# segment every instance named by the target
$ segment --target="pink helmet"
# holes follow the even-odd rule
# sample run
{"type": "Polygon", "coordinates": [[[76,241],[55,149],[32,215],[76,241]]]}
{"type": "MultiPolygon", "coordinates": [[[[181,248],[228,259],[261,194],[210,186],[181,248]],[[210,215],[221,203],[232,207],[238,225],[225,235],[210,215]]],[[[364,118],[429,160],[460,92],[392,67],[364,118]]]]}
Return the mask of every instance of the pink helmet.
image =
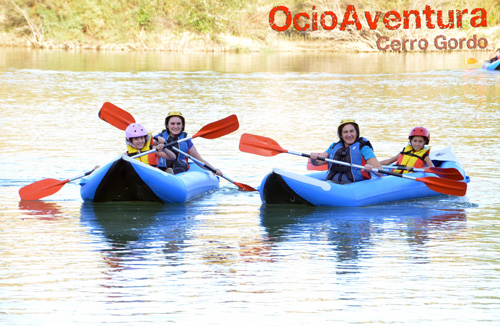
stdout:
{"type": "Polygon", "coordinates": [[[126,135],[126,139],[129,140],[132,138],[146,136],[148,134],[146,129],[142,124],[136,123],[132,123],[127,127],[125,131],[126,135]]]}
{"type": "Polygon", "coordinates": [[[426,145],[429,144],[430,138],[430,134],[428,130],[426,128],[422,127],[416,127],[412,129],[409,135],[409,139],[411,142],[411,139],[415,136],[420,136],[425,138],[425,143],[426,145]]]}

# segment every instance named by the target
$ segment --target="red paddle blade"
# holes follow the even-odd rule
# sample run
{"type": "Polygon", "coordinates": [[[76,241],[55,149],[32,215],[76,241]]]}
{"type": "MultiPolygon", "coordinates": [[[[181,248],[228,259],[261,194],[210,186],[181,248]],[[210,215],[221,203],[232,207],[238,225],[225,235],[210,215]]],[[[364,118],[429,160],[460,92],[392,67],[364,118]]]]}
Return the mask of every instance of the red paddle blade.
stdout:
{"type": "Polygon", "coordinates": [[[460,173],[460,171],[455,168],[444,168],[434,167],[430,167],[425,169],[425,172],[432,173],[433,173],[439,176],[439,177],[448,179],[453,180],[464,180],[464,176],[460,173]]]}
{"type": "Polygon", "coordinates": [[[281,153],[287,153],[288,151],[280,147],[280,146],[277,142],[270,138],[251,134],[245,133],[241,135],[239,147],[240,151],[254,154],[264,156],[274,156],[281,153]]]}
{"type": "Polygon", "coordinates": [[[128,125],[135,122],[134,118],[131,114],[124,110],[109,102],[105,102],[102,107],[98,114],[101,119],[122,130],[126,129],[128,125]]]}
{"type": "Polygon", "coordinates": [[[233,114],[225,118],[208,124],[203,127],[195,134],[191,138],[200,137],[208,139],[213,139],[221,137],[235,131],[239,128],[239,123],[236,115],[233,114]]]}
{"type": "Polygon", "coordinates": [[[69,179],[62,181],[54,179],[44,179],[22,187],[19,191],[20,198],[23,200],[37,200],[46,197],[55,193],[61,189],[64,185],[70,181],[69,179]]]}
{"type": "Polygon", "coordinates": [[[465,196],[467,189],[467,184],[464,182],[462,182],[435,177],[423,177],[421,178],[416,178],[415,180],[423,182],[432,190],[440,193],[455,196],[465,196]]]}
{"type": "Polygon", "coordinates": [[[328,164],[318,165],[314,165],[311,163],[311,159],[308,159],[307,166],[307,170],[321,171],[325,171],[328,170],[328,164]]]}
{"type": "Polygon", "coordinates": [[[245,191],[257,191],[256,189],[248,185],[242,183],[236,182],[232,182],[242,190],[245,191]]]}

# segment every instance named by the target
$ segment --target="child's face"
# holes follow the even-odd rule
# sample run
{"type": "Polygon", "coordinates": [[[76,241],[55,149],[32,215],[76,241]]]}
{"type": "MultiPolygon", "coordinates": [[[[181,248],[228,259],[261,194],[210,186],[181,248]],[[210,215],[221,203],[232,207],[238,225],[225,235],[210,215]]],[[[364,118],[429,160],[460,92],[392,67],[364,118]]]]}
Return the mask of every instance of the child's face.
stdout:
{"type": "Polygon", "coordinates": [[[421,150],[424,146],[425,145],[425,141],[424,137],[420,136],[414,136],[410,142],[414,150],[417,151],[421,150]]]}
{"type": "Polygon", "coordinates": [[[142,137],[138,137],[130,138],[130,140],[131,146],[138,150],[143,148],[145,144],[146,138],[145,136],[140,136],[142,137]]]}

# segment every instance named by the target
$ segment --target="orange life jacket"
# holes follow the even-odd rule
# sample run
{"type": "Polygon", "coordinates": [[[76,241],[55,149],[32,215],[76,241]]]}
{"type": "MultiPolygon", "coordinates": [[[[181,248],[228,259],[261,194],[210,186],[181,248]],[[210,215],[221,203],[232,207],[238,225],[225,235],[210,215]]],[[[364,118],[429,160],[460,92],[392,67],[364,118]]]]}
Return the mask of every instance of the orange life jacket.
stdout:
{"type": "MultiPolygon", "coordinates": [[[[399,154],[396,164],[399,165],[403,165],[409,167],[421,168],[426,166],[425,159],[429,154],[431,147],[424,146],[420,151],[414,151],[412,145],[407,145],[399,154]]],[[[395,170],[392,172],[401,173],[408,173],[408,170],[395,170]]]]}
{"type": "MultiPolygon", "coordinates": [[[[153,140],[151,132],[150,134],[149,132],[146,138],[146,141],[142,149],[138,150],[130,145],[128,141],[126,141],[127,148],[127,152],[128,156],[133,156],[152,149],[153,140]]],[[[146,164],[150,165],[154,167],[157,167],[158,163],[158,156],[153,152],[142,156],[135,159],[138,160],[146,164]]]]}

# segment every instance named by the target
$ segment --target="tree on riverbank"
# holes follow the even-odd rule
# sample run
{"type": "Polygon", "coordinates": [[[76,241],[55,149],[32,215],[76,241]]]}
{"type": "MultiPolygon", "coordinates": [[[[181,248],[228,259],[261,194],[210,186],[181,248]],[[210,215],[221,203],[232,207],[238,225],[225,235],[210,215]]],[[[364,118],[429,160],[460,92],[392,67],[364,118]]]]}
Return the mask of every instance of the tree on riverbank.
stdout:
{"type": "MultiPolygon", "coordinates": [[[[382,2],[374,0],[361,1],[357,0],[253,0],[178,0],[174,1],[148,0],[5,0],[0,8],[1,44],[31,46],[37,48],[74,48],[184,51],[270,51],[303,50],[348,51],[377,51],[377,41],[382,35],[388,38],[409,39],[433,38],[439,35],[460,38],[470,37],[474,34],[487,37],[491,42],[500,41],[500,9],[496,4],[496,0],[473,0],[464,7],[463,1],[416,0],[388,1],[382,2]],[[385,13],[395,12],[402,16],[404,11],[417,10],[424,20],[423,10],[426,6],[443,12],[443,24],[451,21],[448,12],[452,9],[456,25],[455,11],[468,10],[463,16],[463,26],[445,29],[423,27],[417,28],[415,19],[406,29],[389,30],[384,24],[385,13]],[[292,19],[286,31],[278,32],[270,26],[270,12],[277,6],[286,7],[292,19]],[[483,8],[487,14],[487,27],[473,28],[469,22],[474,8],[483,8]],[[355,9],[362,28],[353,23],[346,24],[341,31],[341,24],[350,5],[355,9]],[[375,29],[369,28],[368,18],[375,19],[377,11],[381,13],[375,29]],[[335,16],[338,21],[335,28],[328,30],[323,27],[333,26],[335,16]],[[299,31],[294,25],[301,27],[310,26],[306,31],[299,31]],[[313,31],[314,23],[318,29],[313,31]],[[299,13],[307,14],[297,17],[299,13]]],[[[281,10],[276,13],[276,23],[286,27],[286,12],[281,10]]],[[[434,12],[433,21],[436,25],[437,18],[434,12]]]]}

